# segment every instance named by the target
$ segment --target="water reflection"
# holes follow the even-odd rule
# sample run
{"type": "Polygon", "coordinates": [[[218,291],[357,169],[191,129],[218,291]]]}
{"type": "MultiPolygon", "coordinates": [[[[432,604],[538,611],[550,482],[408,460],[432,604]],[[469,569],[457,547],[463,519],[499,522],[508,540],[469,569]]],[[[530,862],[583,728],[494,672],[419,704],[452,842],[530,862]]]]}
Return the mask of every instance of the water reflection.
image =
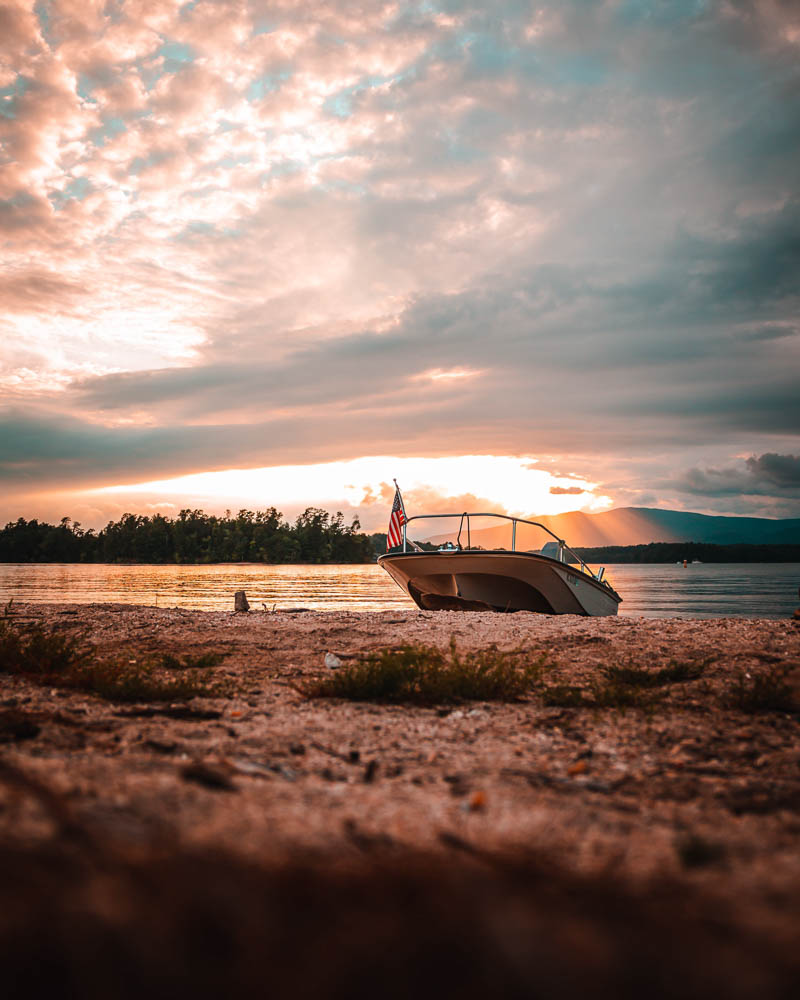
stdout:
{"type": "MultiPolygon", "coordinates": [[[[0,564],[0,599],[52,603],[82,603],[111,602],[211,610],[232,610],[234,591],[244,589],[253,608],[305,607],[314,610],[372,610],[411,609],[415,606],[378,565],[268,566],[258,564],[199,566],[127,566],[56,564],[0,564]]],[[[625,565],[608,567],[611,582],[624,599],[619,614],[652,617],[789,617],[798,605],[799,564],[689,565],[625,565]]]]}

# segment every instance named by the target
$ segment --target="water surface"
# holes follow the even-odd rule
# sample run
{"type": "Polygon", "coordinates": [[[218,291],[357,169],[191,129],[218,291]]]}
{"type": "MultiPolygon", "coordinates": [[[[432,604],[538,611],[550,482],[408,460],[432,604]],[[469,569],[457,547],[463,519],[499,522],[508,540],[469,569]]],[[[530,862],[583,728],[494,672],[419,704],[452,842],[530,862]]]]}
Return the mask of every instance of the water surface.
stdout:
{"type": "MultiPolygon", "coordinates": [[[[232,610],[234,591],[244,588],[254,609],[301,607],[317,610],[376,610],[411,609],[415,606],[378,565],[284,565],[240,564],[201,566],[187,566],[51,564],[0,564],[0,599],[54,603],[82,603],[111,602],[211,610],[232,610]]],[[[789,617],[799,605],[800,564],[693,564],[684,569],[682,565],[623,564],[608,567],[607,576],[623,598],[620,615],[655,617],[789,617]]]]}

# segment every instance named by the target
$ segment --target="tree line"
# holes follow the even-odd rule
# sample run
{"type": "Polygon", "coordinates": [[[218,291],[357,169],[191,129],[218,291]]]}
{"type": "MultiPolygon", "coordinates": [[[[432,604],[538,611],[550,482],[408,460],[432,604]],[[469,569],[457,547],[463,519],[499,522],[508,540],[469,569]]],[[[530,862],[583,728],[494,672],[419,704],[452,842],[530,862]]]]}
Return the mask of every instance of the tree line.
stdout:
{"type": "Polygon", "coordinates": [[[0,562],[167,563],[204,564],[222,562],[307,563],[362,563],[375,561],[377,544],[372,536],[362,533],[357,519],[346,525],[341,511],[333,515],[319,508],[308,508],[291,524],[274,506],[262,511],[241,510],[235,517],[209,515],[200,510],[183,509],[175,519],[159,515],[145,516],[126,513],[117,521],[111,521],[100,531],[84,530],[80,524],[65,516],[57,525],[21,518],[7,524],[0,532],[0,562]]]}
{"type": "Polygon", "coordinates": [[[573,550],[588,563],[603,564],[628,563],[671,563],[696,560],[700,562],[718,563],[791,562],[800,562],[800,544],[721,544],[690,542],[654,543],[626,546],[577,547],[573,550]]]}
{"type": "MultiPolygon", "coordinates": [[[[346,525],[341,511],[333,515],[319,508],[308,508],[291,524],[274,506],[262,511],[240,510],[235,517],[209,515],[200,510],[183,509],[175,519],[156,514],[148,517],[126,513],[96,533],[65,516],[57,525],[21,518],[0,529],[0,562],[171,563],[203,564],[224,562],[303,563],[367,563],[386,550],[386,533],[363,534],[357,519],[346,525]]],[[[709,563],[800,562],[800,545],[711,544],[692,542],[625,546],[577,547],[573,550],[589,563],[666,563],[696,560],[709,563]]],[[[436,547],[423,541],[420,546],[429,550],[436,547]]]]}

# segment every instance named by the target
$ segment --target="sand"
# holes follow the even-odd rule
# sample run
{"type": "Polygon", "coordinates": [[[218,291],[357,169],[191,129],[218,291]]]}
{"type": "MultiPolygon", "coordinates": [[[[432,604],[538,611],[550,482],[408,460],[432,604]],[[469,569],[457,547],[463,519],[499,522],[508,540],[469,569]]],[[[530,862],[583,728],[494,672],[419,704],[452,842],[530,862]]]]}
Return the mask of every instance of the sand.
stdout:
{"type": "MultiPolygon", "coordinates": [[[[586,618],[446,612],[222,613],[112,605],[25,605],[12,607],[15,622],[86,634],[101,656],[142,663],[168,652],[182,657],[215,650],[227,654],[213,674],[230,688],[226,697],[198,698],[187,704],[119,704],[0,673],[0,859],[24,881],[9,887],[11,909],[30,894],[24,887],[57,848],[60,868],[33,895],[18,947],[14,921],[0,934],[24,984],[40,963],[39,927],[53,919],[50,906],[89,922],[88,941],[118,928],[119,946],[142,933],[155,949],[151,926],[164,907],[178,907],[164,933],[183,934],[194,906],[208,907],[221,890],[227,901],[214,917],[217,936],[277,883],[300,856],[322,859],[323,873],[351,864],[354,877],[377,887],[394,878],[383,917],[398,935],[412,932],[391,901],[403,885],[402,871],[415,872],[423,908],[437,905],[437,871],[470,896],[473,874],[460,874],[463,858],[513,858],[519,874],[500,873],[464,918],[480,940],[508,941],[506,929],[547,917],[542,885],[555,901],[576,891],[574,904],[546,934],[574,936],[587,900],[602,913],[631,906],[626,930],[614,931],[595,915],[570,967],[590,983],[600,967],[610,995],[639,995],[626,976],[638,953],[634,929],[642,913],[648,987],[672,996],[665,977],[676,961],[692,962],[700,981],[714,971],[730,996],[790,996],[800,972],[795,956],[800,922],[800,623],[795,621],[586,618]],[[341,658],[412,641],[446,647],[453,637],[462,651],[494,645],[548,660],[547,682],[586,685],[609,665],[655,668],[675,663],[707,663],[702,679],[668,685],[650,709],[545,707],[537,696],[513,704],[481,703],[423,708],[309,699],[297,689],[311,677],[330,675],[326,653],[341,658]],[[782,673],[795,694],[784,710],[749,713],[730,703],[735,683],[782,673]],[[85,872],[69,844],[76,830],[98,860],[85,872]],[[127,884],[140,878],[162,887],[143,903],[127,884]],[[540,872],[520,907],[511,886],[540,872]],[[684,927],[665,952],[663,936],[674,918],[684,927]],[[235,859],[259,866],[251,894],[245,890],[251,878],[235,859]],[[120,882],[109,911],[107,879],[120,882]],[[362,864],[388,859],[377,875],[362,864]],[[77,905],[72,878],[87,889],[77,905]],[[501,909],[491,918],[483,912],[490,899],[501,909]],[[412,859],[427,857],[421,877],[412,859]],[[118,858],[142,858],[137,870],[118,858]],[[221,886],[239,884],[234,896],[221,886]]],[[[95,976],[91,950],[73,949],[68,922],[60,918],[54,969],[68,955],[79,976],[95,976]]],[[[347,976],[363,966],[369,935],[356,947],[349,935],[347,976]]],[[[524,978],[524,996],[550,953],[545,938],[524,978]]],[[[194,960],[174,967],[191,994],[199,997],[194,960]]],[[[105,994],[127,996],[121,966],[105,981],[105,994]]],[[[350,905],[349,889],[335,888],[320,912],[350,905]]],[[[289,895],[277,920],[292,921],[297,913],[289,895]]],[[[150,966],[134,948],[133,978],[150,966]]],[[[215,971],[238,976],[240,956],[215,971]]],[[[455,935],[459,920],[455,901],[446,924],[455,935]]],[[[167,946],[154,968],[177,963],[167,946]]],[[[283,946],[272,941],[271,963],[280,963],[283,946]]],[[[422,929],[406,945],[418,949],[428,933],[422,929]]],[[[299,955],[302,930],[286,947],[299,955]]],[[[496,968],[490,948],[479,960],[496,968]]],[[[309,884],[303,868],[297,886],[309,884]]]]}
{"type": "MultiPolygon", "coordinates": [[[[705,883],[713,891],[749,900],[785,921],[786,907],[800,899],[800,710],[749,714],[726,704],[734,678],[783,669],[796,680],[800,662],[800,628],[794,621],[641,619],[446,612],[221,613],[124,606],[19,605],[13,609],[17,622],[43,622],[56,629],[87,631],[98,652],[140,661],[159,653],[226,652],[215,673],[235,688],[230,697],[194,700],[191,718],[170,718],[158,707],[114,704],[87,694],[49,689],[0,673],[0,712],[23,714],[39,722],[39,733],[24,739],[5,736],[4,759],[56,790],[79,820],[105,839],[136,846],[166,839],[183,844],[229,848],[252,859],[275,860],[303,849],[338,852],[390,845],[447,853],[456,841],[495,851],[536,850],[579,872],[612,871],[636,883],[665,873],[705,883]],[[701,680],[671,685],[652,710],[546,708],[535,698],[518,703],[422,708],[309,700],[295,688],[300,681],[327,672],[325,653],[346,656],[409,641],[447,646],[452,636],[463,650],[495,645],[548,656],[554,682],[585,683],[607,665],[659,666],[712,659],[701,680]]],[[[0,786],[0,832],[32,841],[52,836],[52,821],[33,799],[0,786]]]]}

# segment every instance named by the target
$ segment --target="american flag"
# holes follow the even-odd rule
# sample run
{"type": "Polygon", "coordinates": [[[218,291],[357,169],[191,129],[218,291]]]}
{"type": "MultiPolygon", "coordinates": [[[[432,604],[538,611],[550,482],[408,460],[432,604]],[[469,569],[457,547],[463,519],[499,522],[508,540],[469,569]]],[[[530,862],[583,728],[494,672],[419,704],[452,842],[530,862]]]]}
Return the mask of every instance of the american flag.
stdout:
{"type": "Polygon", "coordinates": [[[399,488],[399,486],[396,491],[391,511],[388,531],[387,536],[387,551],[393,547],[399,546],[402,542],[402,527],[406,520],[399,488]]]}

